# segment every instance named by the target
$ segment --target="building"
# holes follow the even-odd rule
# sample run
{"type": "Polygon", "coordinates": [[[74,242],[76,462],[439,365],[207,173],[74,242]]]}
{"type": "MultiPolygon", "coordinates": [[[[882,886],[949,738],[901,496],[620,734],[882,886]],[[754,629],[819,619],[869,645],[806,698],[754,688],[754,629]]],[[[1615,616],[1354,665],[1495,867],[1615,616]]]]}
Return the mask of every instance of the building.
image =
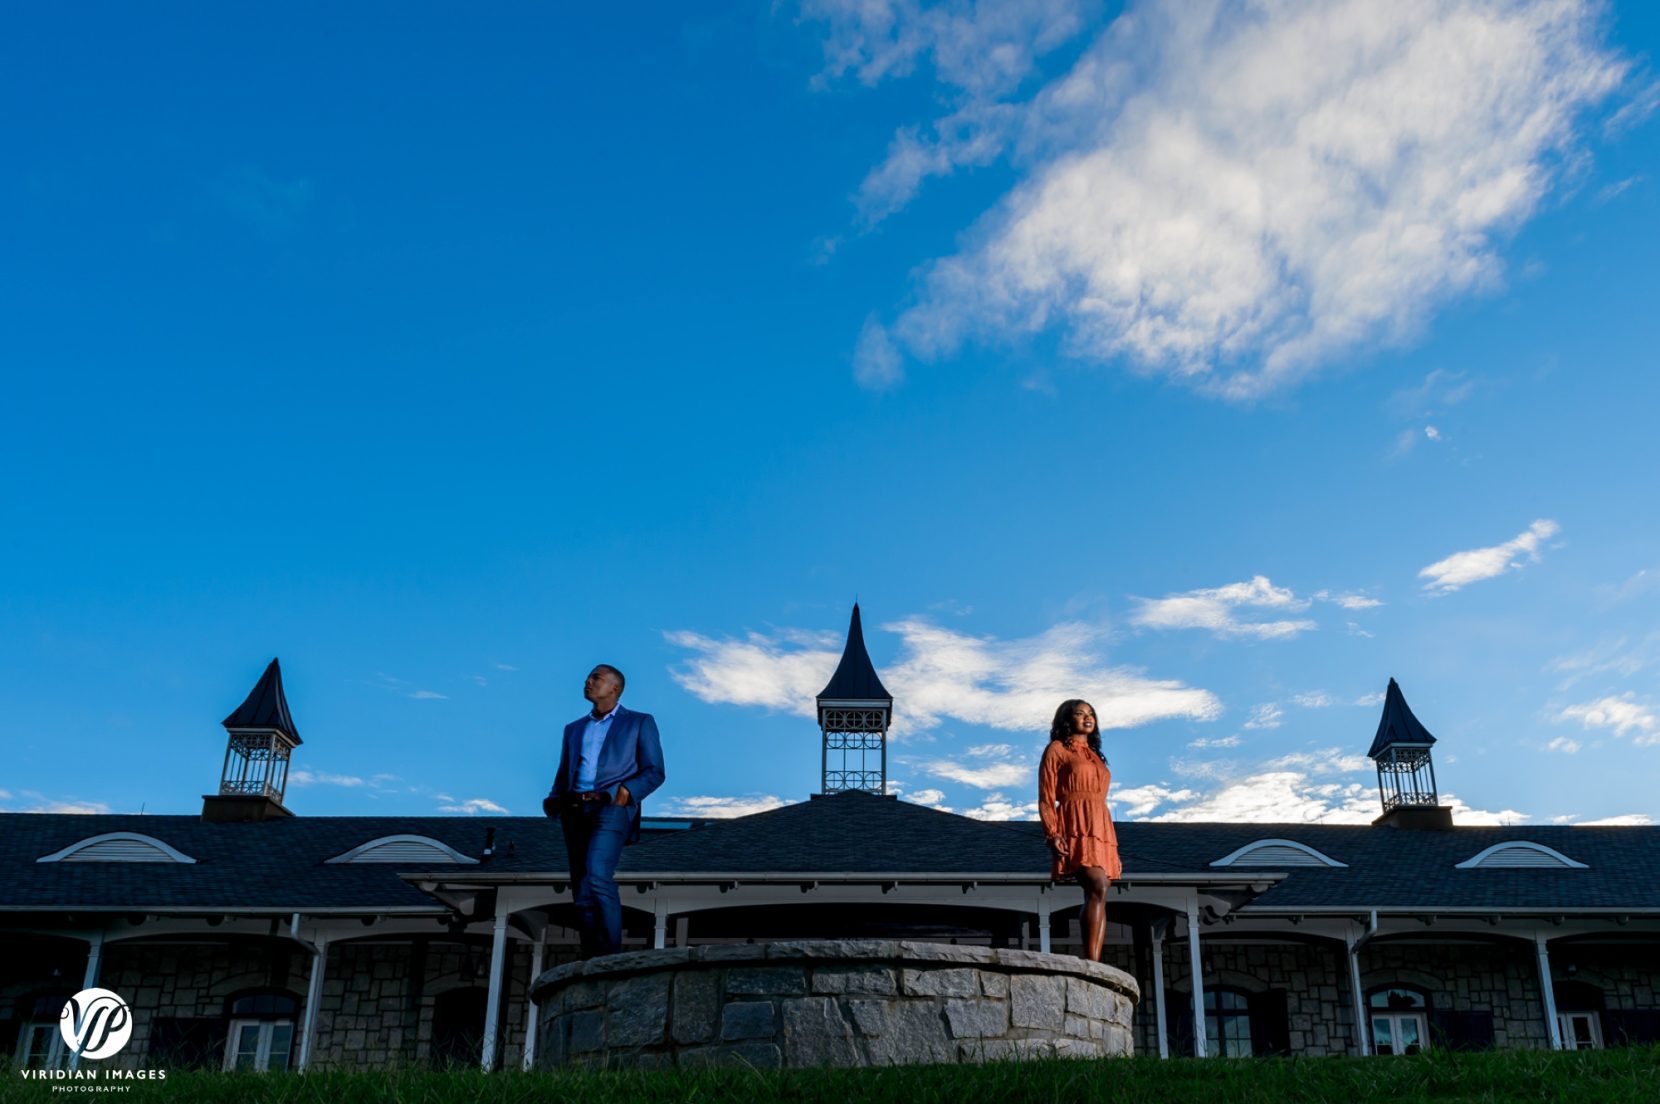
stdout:
{"type": "MultiPolygon", "coordinates": [[[[536,1012],[525,999],[532,978],[576,953],[565,858],[557,825],[542,818],[296,817],[284,804],[288,763],[301,744],[274,660],[245,703],[224,721],[229,740],[218,793],[206,796],[201,817],[0,814],[0,1054],[22,1065],[68,1065],[56,1020],[66,998],[93,984],[122,994],[134,1011],[133,1039],[110,1063],[134,1067],[345,1068],[424,1063],[531,1064],[536,1012]]],[[[1137,1045],[1141,1054],[1393,1054],[1429,1047],[1594,1047],[1660,1040],[1660,827],[1459,827],[1437,798],[1430,736],[1391,680],[1370,755],[1378,764],[1382,815],[1372,825],[1120,823],[1124,876],[1113,888],[1106,960],[1138,978],[1137,1045]]],[[[1050,883],[1041,831],[1036,823],[980,822],[886,796],[886,735],[893,702],[869,660],[856,606],[841,666],[818,701],[824,766],[820,794],[805,802],[733,820],[650,819],[620,868],[630,946],[862,935],[1076,951],[1078,889],[1050,883]]]]}

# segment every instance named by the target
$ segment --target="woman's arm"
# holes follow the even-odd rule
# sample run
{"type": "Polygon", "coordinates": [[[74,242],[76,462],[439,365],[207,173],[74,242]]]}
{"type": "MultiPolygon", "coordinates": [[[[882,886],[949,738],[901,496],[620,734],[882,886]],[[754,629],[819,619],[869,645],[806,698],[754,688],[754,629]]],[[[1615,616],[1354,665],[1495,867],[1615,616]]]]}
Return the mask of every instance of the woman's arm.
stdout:
{"type": "Polygon", "coordinates": [[[1038,784],[1038,807],[1046,838],[1052,841],[1059,838],[1061,825],[1057,809],[1057,799],[1059,764],[1059,757],[1055,752],[1055,742],[1051,741],[1045,751],[1040,763],[1038,784]]]}

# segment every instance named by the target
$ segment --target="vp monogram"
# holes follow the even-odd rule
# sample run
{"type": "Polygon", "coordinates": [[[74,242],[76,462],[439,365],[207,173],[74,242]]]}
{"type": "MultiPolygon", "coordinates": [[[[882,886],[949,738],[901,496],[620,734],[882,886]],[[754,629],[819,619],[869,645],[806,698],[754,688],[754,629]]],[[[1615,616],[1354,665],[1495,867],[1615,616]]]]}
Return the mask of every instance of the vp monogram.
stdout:
{"type": "Polygon", "coordinates": [[[83,1058],[96,1060],[109,1057],[119,1051],[129,1041],[132,1030],[132,1017],[127,1003],[114,992],[99,988],[89,988],[78,993],[66,1003],[60,1017],[60,1031],[66,1044],[83,1058]]]}

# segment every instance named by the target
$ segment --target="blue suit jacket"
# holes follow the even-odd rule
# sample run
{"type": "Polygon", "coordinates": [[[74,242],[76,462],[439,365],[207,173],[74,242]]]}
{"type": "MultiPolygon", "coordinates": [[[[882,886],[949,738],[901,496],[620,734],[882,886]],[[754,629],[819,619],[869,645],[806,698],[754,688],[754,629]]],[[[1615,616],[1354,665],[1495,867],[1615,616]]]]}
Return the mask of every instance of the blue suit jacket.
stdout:
{"type": "MultiPolygon", "coordinates": [[[[615,801],[618,787],[626,785],[631,799],[630,806],[635,812],[630,841],[638,840],[641,802],[664,782],[666,773],[656,722],[650,714],[632,711],[619,705],[600,750],[594,789],[606,791],[615,801]]],[[[558,770],[549,795],[549,802],[556,805],[559,798],[575,790],[582,739],[589,717],[585,715],[565,726],[558,770]]]]}

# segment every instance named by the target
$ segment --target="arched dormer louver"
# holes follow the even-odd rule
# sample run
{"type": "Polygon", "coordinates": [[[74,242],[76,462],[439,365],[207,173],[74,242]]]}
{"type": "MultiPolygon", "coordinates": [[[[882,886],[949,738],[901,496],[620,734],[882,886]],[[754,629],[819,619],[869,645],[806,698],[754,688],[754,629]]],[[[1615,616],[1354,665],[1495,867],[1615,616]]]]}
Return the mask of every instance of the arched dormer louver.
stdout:
{"type": "Polygon", "coordinates": [[[89,837],[36,860],[42,862],[153,862],[194,864],[196,860],[154,837],[145,834],[130,832],[110,832],[89,837]]]}
{"type": "Polygon", "coordinates": [[[373,839],[326,861],[333,864],[346,863],[393,863],[415,865],[432,863],[451,864],[477,864],[477,860],[459,852],[440,841],[427,836],[408,834],[398,834],[373,839]]]}
{"type": "Polygon", "coordinates": [[[1211,863],[1211,867],[1247,866],[1252,867],[1312,867],[1345,868],[1347,864],[1340,862],[1309,846],[1292,840],[1274,838],[1254,841],[1211,863]]]}
{"type": "Polygon", "coordinates": [[[1531,841],[1507,841],[1490,846],[1463,862],[1456,864],[1455,869],[1590,869],[1587,865],[1572,859],[1551,847],[1531,841]]]}

